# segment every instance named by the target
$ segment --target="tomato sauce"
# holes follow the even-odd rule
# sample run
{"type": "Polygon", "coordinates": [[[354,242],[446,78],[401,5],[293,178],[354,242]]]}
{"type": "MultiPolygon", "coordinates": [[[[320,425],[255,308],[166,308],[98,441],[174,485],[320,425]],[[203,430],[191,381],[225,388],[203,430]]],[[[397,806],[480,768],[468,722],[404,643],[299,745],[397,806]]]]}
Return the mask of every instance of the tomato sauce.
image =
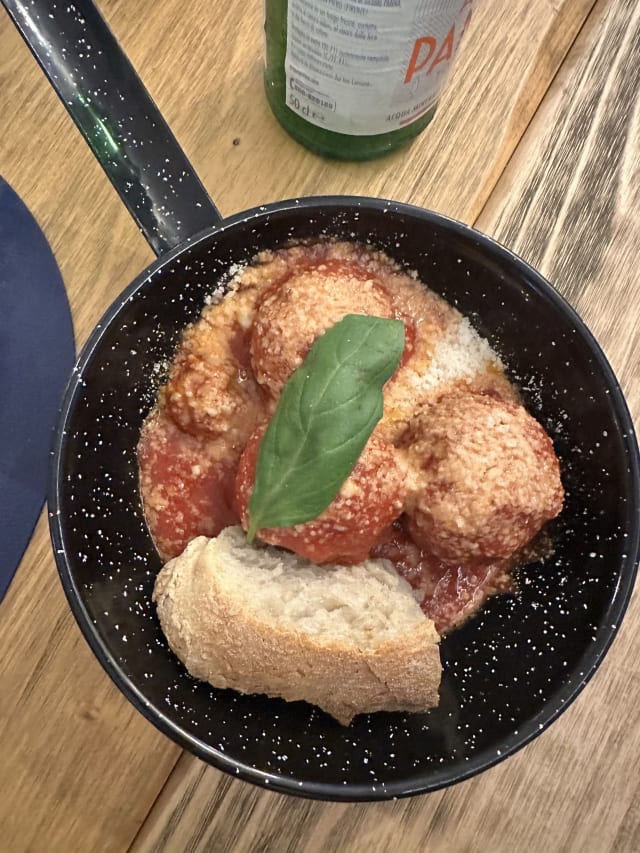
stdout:
{"type": "Polygon", "coordinates": [[[161,410],[147,420],[142,431],[138,449],[141,490],[143,497],[147,522],[158,551],[165,560],[180,554],[192,539],[200,535],[213,537],[226,527],[238,523],[238,517],[232,508],[235,467],[232,461],[211,453],[207,439],[195,437],[181,430],[161,410]]]}
{"type": "Polygon", "coordinates": [[[463,563],[447,564],[415,543],[407,528],[406,517],[402,516],[386,531],[384,539],[372,549],[371,557],[388,559],[413,588],[420,600],[422,609],[433,621],[439,633],[444,634],[451,630],[475,612],[490,595],[511,590],[514,585],[510,573],[512,566],[508,561],[478,562],[474,565],[470,560],[463,563]]]}
{"type": "MultiPolygon", "coordinates": [[[[407,340],[400,367],[385,388],[385,414],[370,440],[377,446],[368,463],[364,453],[348,488],[316,520],[292,527],[261,531],[266,540],[320,563],[330,561],[351,563],[367,556],[388,559],[411,586],[440,634],[451,630],[478,610],[489,595],[510,589],[515,556],[486,558],[469,548],[458,558],[451,557],[460,539],[457,526],[466,516],[455,503],[456,483],[448,484],[445,475],[457,477],[461,494],[475,475],[480,482],[481,466],[470,472],[464,466],[481,440],[489,443],[504,410],[487,405],[490,433],[467,432],[464,408],[442,414],[442,429],[432,417],[428,431],[414,436],[421,420],[414,413],[440,404],[438,395],[452,388],[458,396],[468,393],[513,402],[515,396],[494,353],[489,358],[457,311],[379,253],[346,243],[321,243],[268,253],[239,275],[237,287],[217,305],[206,307],[200,320],[187,329],[174,359],[168,382],[143,427],[138,448],[140,486],[147,524],[163,560],[179,555],[190,540],[199,535],[214,537],[227,526],[247,522],[246,510],[255,469],[256,440],[271,416],[281,387],[319,333],[333,324],[337,313],[372,313],[404,320],[407,340]],[[412,536],[418,512],[431,512],[418,499],[428,493],[440,498],[440,523],[452,524],[440,536],[440,558],[429,551],[428,534],[417,543],[412,536]],[[436,348],[460,329],[459,344],[450,345],[451,365],[436,348]],[[459,424],[454,438],[445,434],[451,422],[459,424]]],[[[510,507],[509,462],[506,476],[486,486],[482,504],[474,497],[467,508],[501,527],[504,514],[493,506],[500,494],[510,507]]],[[[552,447],[532,452],[534,462],[543,461],[554,492],[552,511],[547,508],[549,490],[543,483],[535,509],[548,518],[560,508],[552,447]]],[[[519,465],[535,444],[523,431],[514,445],[507,421],[504,447],[519,465]]],[[[493,454],[500,463],[503,445],[493,454]]]]}

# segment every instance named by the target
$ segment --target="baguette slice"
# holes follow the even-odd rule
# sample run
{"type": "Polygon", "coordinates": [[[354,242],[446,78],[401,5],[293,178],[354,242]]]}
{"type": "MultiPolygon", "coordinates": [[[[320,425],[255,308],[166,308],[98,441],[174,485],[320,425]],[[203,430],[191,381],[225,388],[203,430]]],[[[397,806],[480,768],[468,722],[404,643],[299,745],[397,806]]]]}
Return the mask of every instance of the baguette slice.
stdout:
{"type": "Polygon", "coordinates": [[[437,633],[432,622],[423,614],[408,585],[385,560],[371,560],[357,566],[318,566],[272,546],[248,545],[241,527],[229,527],[213,539],[200,537],[192,541],[181,555],[167,563],[156,579],[154,595],[160,622],[172,650],[193,676],[220,688],[232,688],[243,693],[261,693],[291,701],[304,700],[321,708],[347,726],[356,714],[382,710],[420,712],[438,704],[441,669],[437,633]]]}

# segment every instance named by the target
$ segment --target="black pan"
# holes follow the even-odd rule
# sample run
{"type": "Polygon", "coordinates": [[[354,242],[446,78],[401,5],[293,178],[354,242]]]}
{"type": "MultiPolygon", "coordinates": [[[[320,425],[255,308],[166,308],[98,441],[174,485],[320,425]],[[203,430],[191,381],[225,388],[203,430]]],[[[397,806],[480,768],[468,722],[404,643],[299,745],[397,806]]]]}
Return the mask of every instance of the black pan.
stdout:
{"type": "Polygon", "coordinates": [[[347,197],[292,199],[244,212],[222,220],[91,2],[38,11],[38,3],[30,4],[30,22],[21,3],[3,0],[159,256],[157,260],[131,284],[105,314],[86,344],[67,388],[55,437],[50,495],[51,533],[60,576],[73,613],[95,654],[118,687],[154,725],[202,759],[244,779],[288,793],[335,800],[370,800],[412,795],[455,783],[499,762],[543,731],[577,696],[604,657],[627,607],[639,558],[639,461],[632,423],[618,383],[597,343],[571,308],[535,270],[494,241],[463,225],[423,209],[381,200],[347,197]],[[322,234],[370,242],[413,270],[463,312],[502,355],[531,408],[552,435],[561,461],[568,502],[553,532],[557,547],[553,558],[520,571],[517,592],[492,599],[477,617],[442,642],[444,675],[441,707],[425,715],[379,714],[361,717],[346,729],[310,706],[216,690],[193,680],[166,647],[151,601],[151,591],[160,563],[144,523],[138,492],[135,450],[141,423],[152,404],[162,370],[186,324],[198,316],[208,293],[228,276],[230,266],[247,261],[259,250],[322,234]],[[81,37],[84,54],[90,51],[97,70],[73,55],[81,37]],[[131,131],[145,146],[131,145],[131,131]]]}

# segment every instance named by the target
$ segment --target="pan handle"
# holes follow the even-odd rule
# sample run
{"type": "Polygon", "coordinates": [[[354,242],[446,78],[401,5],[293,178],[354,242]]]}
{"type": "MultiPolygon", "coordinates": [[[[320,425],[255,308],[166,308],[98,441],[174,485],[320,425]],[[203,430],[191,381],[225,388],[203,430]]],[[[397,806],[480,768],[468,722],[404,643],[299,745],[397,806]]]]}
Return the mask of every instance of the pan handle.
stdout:
{"type": "Polygon", "coordinates": [[[95,4],[90,0],[51,3],[47,0],[0,0],[4,6],[156,255],[160,255],[205,228],[215,225],[221,217],[167,124],[95,4]]]}

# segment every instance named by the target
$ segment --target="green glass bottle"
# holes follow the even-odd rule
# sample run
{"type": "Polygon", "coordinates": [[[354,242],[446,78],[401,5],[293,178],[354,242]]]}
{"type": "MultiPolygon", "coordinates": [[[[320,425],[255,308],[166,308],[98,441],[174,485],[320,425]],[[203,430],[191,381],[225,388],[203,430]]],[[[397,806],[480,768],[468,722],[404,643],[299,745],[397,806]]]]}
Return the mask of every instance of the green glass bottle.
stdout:
{"type": "Polygon", "coordinates": [[[435,114],[438,98],[472,13],[474,0],[265,0],[265,33],[266,37],[265,84],[267,98],[275,116],[289,134],[312,151],[327,157],[345,160],[366,160],[386,154],[408,143],[427,126],[435,114]]]}

